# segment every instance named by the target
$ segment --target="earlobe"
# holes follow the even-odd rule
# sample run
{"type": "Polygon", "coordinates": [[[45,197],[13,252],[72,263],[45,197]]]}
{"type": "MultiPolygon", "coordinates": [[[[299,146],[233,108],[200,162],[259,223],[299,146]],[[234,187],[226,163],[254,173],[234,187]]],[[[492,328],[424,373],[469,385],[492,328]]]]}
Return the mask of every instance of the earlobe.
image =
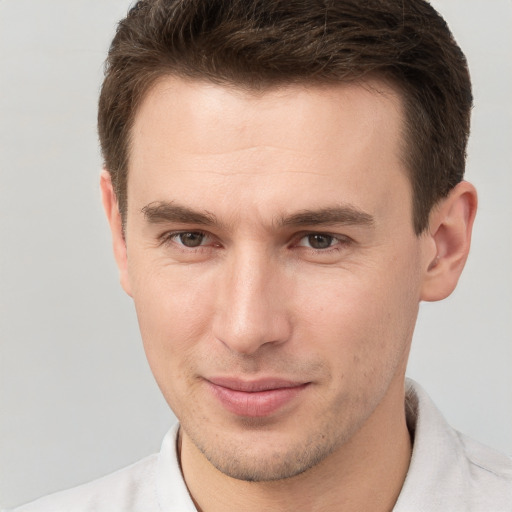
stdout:
{"type": "Polygon", "coordinates": [[[111,231],[114,255],[119,271],[121,284],[126,293],[131,296],[131,288],[129,280],[126,242],[124,236],[122,219],[120,214],[117,199],[112,184],[110,175],[108,171],[103,170],[100,179],[100,186],[103,206],[111,231]]]}
{"type": "Polygon", "coordinates": [[[426,267],[422,289],[421,299],[427,301],[434,301],[441,300],[449,296],[455,288],[465,264],[470,248],[472,229],[477,207],[477,194],[475,189],[469,182],[461,182],[451,191],[447,198],[443,199],[431,212],[429,226],[429,232],[426,236],[432,241],[435,247],[435,255],[426,262],[426,267]]]}

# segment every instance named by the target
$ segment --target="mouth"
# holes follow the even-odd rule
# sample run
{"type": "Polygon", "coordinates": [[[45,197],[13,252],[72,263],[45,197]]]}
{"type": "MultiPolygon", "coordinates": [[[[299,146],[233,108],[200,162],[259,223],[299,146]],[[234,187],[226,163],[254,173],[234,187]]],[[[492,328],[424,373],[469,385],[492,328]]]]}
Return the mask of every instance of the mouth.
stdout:
{"type": "Polygon", "coordinates": [[[207,386],[224,408],[235,415],[254,418],[268,416],[277,412],[291,402],[309,386],[310,382],[297,382],[276,378],[261,379],[249,381],[228,377],[206,379],[207,386]]]}

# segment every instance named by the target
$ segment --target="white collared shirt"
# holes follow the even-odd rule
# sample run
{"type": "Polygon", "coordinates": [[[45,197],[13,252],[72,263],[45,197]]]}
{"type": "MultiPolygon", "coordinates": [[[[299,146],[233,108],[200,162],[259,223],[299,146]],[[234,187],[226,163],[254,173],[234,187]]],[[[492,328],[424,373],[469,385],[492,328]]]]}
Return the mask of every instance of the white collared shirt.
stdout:
{"type": "MultiPolygon", "coordinates": [[[[450,427],[422,388],[411,380],[406,381],[406,409],[408,426],[414,437],[413,453],[408,473],[393,512],[512,512],[512,459],[490,449],[464,436],[450,427]]],[[[176,451],[177,424],[165,435],[160,453],[148,457],[132,465],[93,482],[48,496],[16,509],[12,512],[197,512],[182,476],[176,451]]]]}

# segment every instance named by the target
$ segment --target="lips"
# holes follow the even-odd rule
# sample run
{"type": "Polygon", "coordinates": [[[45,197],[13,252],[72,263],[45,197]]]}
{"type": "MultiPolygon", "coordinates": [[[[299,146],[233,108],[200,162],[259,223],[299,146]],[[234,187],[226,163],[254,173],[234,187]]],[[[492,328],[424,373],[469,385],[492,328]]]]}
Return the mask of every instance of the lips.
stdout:
{"type": "Polygon", "coordinates": [[[246,381],[234,378],[224,378],[211,378],[206,380],[208,387],[212,393],[228,411],[238,416],[253,417],[265,417],[277,412],[299,395],[309,384],[273,378],[250,381],[246,381]]]}

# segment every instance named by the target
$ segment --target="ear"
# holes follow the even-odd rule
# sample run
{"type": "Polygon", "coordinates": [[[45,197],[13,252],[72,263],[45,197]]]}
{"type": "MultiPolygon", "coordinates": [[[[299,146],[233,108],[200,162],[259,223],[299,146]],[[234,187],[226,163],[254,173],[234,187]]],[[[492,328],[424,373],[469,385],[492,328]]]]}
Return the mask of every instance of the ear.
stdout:
{"type": "Polygon", "coordinates": [[[472,229],[477,207],[477,194],[475,189],[469,182],[461,182],[450,192],[449,196],[434,207],[430,215],[428,233],[426,234],[430,247],[434,246],[436,251],[430,251],[429,259],[425,263],[425,271],[421,295],[421,299],[427,301],[437,301],[448,297],[454,290],[466,262],[470,247],[472,229]]]}
{"type": "Polygon", "coordinates": [[[122,221],[116,196],[112,184],[110,175],[108,171],[103,170],[100,179],[100,186],[102,197],[102,201],[106,216],[110,226],[111,231],[114,255],[119,271],[121,284],[126,293],[131,296],[131,288],[129,280],[128,268],[127,249],[123,229],[122,221]]]}

